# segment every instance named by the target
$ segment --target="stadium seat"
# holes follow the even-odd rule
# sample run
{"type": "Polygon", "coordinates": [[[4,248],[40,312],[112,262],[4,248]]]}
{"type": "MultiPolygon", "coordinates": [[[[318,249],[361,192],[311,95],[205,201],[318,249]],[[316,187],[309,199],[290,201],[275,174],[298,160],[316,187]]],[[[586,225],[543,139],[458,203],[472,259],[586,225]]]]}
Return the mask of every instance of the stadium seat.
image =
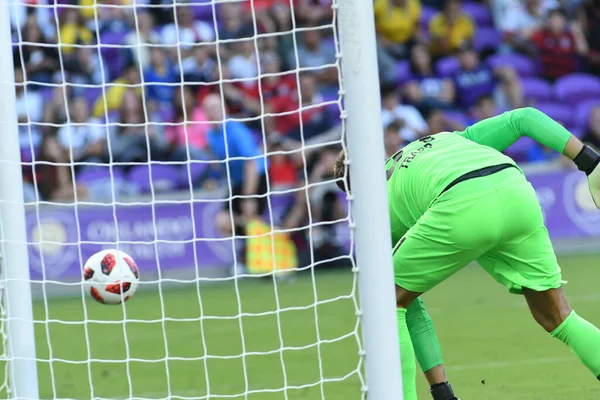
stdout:
{"type": "Polygon", "coordinates": [[[98,41],[98,44],[100,48],[102,57],[105,62],[105,67],[108,67],[109,78],[112,80],[119,78],[125,66],[126,57],[127,53],[122,45],[127,32],[109,32],[101,35],[98,41]]]}
{"type": "Polygon", "coordinates": [[[474,46],[477,52],[481,52],[485,50],[496,50],[503,40],[502,33],[494,28],[486,27],[482,27],[476,31],[474,39],[474,46]]]}
{"type": "Polygon", "coordinates": [[[575,105],[589,99],[600,99],[600,79],[592,75],[588,74],[579,73],[577,74],[573,74],[559,78],[555,84],[555,92],[557,99],[572,105],[575,105]]]}
{"type": "Polygon", "coordinates": [[[535,146],[536,146],[536,142],[532,139],[528,137],[521,137],[518,141],[505,150],[505,153],[516,161],[519,162],[527,161],[527,155],[530,150],[535,146]]]}
{"type": "Polygon", "coordinates": [[[489,66],[493,68],[510,66],[515,69],[519,76],[524,77],[534,76],[537,71],[536,63],[529,58],[523,55],[515,54],[496,54],[488,58],[486,62],[489,66]]]}
{"type": "Polygon", "coordinates": [[[194,187],[196,183],[201,181],[207,176],[210,164],[206,162],[195,162],[191,161],[189,165],[189,170],[187,165],[183,165],[180,170],[178,177],[177,186],[181,188],[189,188],[191,183],[192,187],[194,187]]]}
{"type": "Polygon", "coordinates": [[[552,102],[547,102],[545,103],[539,103],[535,105],[535,107],[563,125],[564,126],[571,126],[573,121],[574,116],[573,109],[569,106],[562,103],[552,102]]]}
{"type": "Polygon", "coordinates": [[[92,108],[97,100],[102,94],[102,88],[96,87],[92,87],[94,88],[86,88],[83,94],[83,95],[86,99],[88,102],[90,108],[92,108]]]}
{"type": "Polygon", "coordinates": [[[91,166],[86,168],[85,168],[77,174],[76,178],[77,182],[85,182],[87,183],[97,181],[116,181],[120,180],[122,181],[126,180],[126,175],[120,168],[116,167],[111,168],[102,166],[91,166]]]}
{"type": "Polygon", "coordinates": [[[432,7],[427,6],[423,6],[421,12],[420,23],[422,27],[427,28],[431,19],[440,11],[432,7]]]}
{"type": "Polygon", "coordinates": [[[460,63],[456,57],[452,56],[448,56],[440,59],[436,62],[435,67],[436,74],[442,77],[447,77],[451,76],[455,73],[460,69],[460,63]]]}
{"type": "Polygon", "coordinates": [[[179,172],[175,166],[163,164],[151,164],[150,168],[146,165],[139,165],[132,168],[128,175],[128,180],[139,188],[142,193],[149,193],[153,191],[158,192],[171,191],[175,189],[177,185],[177,179],[179,172]],[[152,183],[150,179],[150,172],[152,175],[152,183]]]}
{"type": "Polygon", "coordinates": [[[446,118],[453,121],[463,124],[464,126],[468,126],[469,124],[469,119],[465,113],[458,111],[444,111],[443,113],[446,118]]]}
{"type": "Polygon", "coordinates": [[[573,135],[576,137],[581,139],[582,137],[586,132],[587,131],[583,128],[578,126],[570,126],[572,127],[567,127],[568,131],[573,135]]]}
{"type": "Polygon", "coordinates": [[[591,110],[595,107],[600,105],[600,98],[595,99],[591,99],[580,103],[576,106],[575,115],[574,125],[575,125],[583,129],[587,128],[589,122],[589,118],[591,110]]]}
{"type": "Polygon", "coordinates": [[[540,78],[532,77],[526,77],[521,79],[521,82],[523,93],[524,98],[527,104],[533,104],[543,102],[548,102],[552,101],[553,95],[553,89],[551,85],[546,81],[540,78]]]}
{"type": "MultiPolygon", "coordinates": [[[[484,4],[469,2],[465,2],[463,5],[462,11],[470,16],[473,20],[477,26],[492,26],[492,18],[488,8],[484,4]]],[[[478,35],[478,32],[475,34],[478,35]]]]}
{"type": "Polygon", "coordinates": [[[396,64],[397,74],[397,83],[400,85],[405,83],[410,79],[412,75],[411,73],[411,69],[409,61],[401,61],[396,64]]]}
{"type": "Polygon", "coordinates": [[[213,10],[212,3],[208,0],[197,0],[192,7],[192,11],[195,19],[213,23],[213,10]]]}

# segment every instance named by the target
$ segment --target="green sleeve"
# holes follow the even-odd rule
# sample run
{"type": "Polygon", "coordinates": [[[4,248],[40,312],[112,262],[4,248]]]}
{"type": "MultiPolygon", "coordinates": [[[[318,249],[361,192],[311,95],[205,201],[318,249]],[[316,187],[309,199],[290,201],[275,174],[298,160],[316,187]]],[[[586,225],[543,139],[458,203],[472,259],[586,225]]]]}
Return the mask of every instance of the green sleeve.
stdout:
{"type": "Polygon", "coordinates": [[[406,321],[416,357],[423,372],[426,372],[435,367],[443,364],[443,360],[440,346],[431,318],[425,308],[422,300],[418,298],[407,308],[406,321]]]}
{"type": "Polygon", "coordinates": [[[539,110],[529,107],[506,112],[498,116],[481,121],[461,132],[456,132],[460,135],[474,142],[491,147],[499,151],[503,151],[514,143],[522,136],[527,136],[539,143],[559,153],[563,153],[565,146],[571,135],[565,128],[539,110]]]}

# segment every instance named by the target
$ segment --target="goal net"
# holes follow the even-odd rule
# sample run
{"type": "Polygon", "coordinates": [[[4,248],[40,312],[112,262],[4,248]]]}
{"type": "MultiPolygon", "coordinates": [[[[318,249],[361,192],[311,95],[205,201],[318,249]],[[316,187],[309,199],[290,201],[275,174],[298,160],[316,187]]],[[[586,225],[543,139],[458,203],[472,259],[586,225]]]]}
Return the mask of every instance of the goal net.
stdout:
{"type": "MultiPolygon", "coordinates": [[[[11,316],[2,308],[3,373],[1,396],[15,397],[15,383],[36,369],[28,390],[19,389],[18,397],[60,398],[239,399],[364,399],[363,356],[352,223],[348,197],[338,189],[332,172],[337,153],[344,147],[344,117],[336,0],[192,0],[188,1],[8,0],[20,152],[28,262],[32,295],[35,350],[11,347],[11,341],[27,335],[27,319],[15,319],[26,330],[10,329],[11,316]],[[137,294],[119,306],[102,305],[92,299],[82,277],[85,260],[97,251],[114,248],[127,252],[136,260],[142,278],[137,294]]],[[[0,219],[0,255],[9,254],[18,241],[11,238],[12,226],[0,219]]],[[[14,303],[17,295],[9,292],[3,304],[14,303]]]]}

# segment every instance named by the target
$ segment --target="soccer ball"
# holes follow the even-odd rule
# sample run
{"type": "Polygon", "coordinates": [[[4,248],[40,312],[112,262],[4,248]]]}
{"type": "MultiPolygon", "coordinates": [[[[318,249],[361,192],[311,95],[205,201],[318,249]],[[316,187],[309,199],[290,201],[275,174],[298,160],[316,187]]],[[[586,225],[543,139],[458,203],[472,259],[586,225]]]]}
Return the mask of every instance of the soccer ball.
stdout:
{"type": "Polygon", "coordinates": [[[92,298],[103,304],[118,304],[131,298],[134,294],[139,283],[139,272],[136,264],[132,257],[122,251],[113,249],[98,252],[90,257],[84,265],[83,277],[86,285],[86,291],[89,286],[89,292],[92,298]]]}

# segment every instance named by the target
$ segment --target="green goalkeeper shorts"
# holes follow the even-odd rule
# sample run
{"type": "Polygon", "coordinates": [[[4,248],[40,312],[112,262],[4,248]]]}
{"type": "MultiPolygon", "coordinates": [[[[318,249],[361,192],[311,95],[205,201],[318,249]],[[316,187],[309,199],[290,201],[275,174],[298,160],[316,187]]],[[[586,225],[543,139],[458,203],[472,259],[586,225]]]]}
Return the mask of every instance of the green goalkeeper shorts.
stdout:
{"type": "Polygon", "coordinates": [[[556,259],[543,218],[542,211],[533,188],[517,168],[508,168],[493,174],[464,181],[441,194],[394,248],[393,259],[396,285],[410,291],[426,292],[475,260],[497,281],[505,286],[513,293],[522,293],[523,288],[541,291],[561,287],[561,271],[556,259]]]}

